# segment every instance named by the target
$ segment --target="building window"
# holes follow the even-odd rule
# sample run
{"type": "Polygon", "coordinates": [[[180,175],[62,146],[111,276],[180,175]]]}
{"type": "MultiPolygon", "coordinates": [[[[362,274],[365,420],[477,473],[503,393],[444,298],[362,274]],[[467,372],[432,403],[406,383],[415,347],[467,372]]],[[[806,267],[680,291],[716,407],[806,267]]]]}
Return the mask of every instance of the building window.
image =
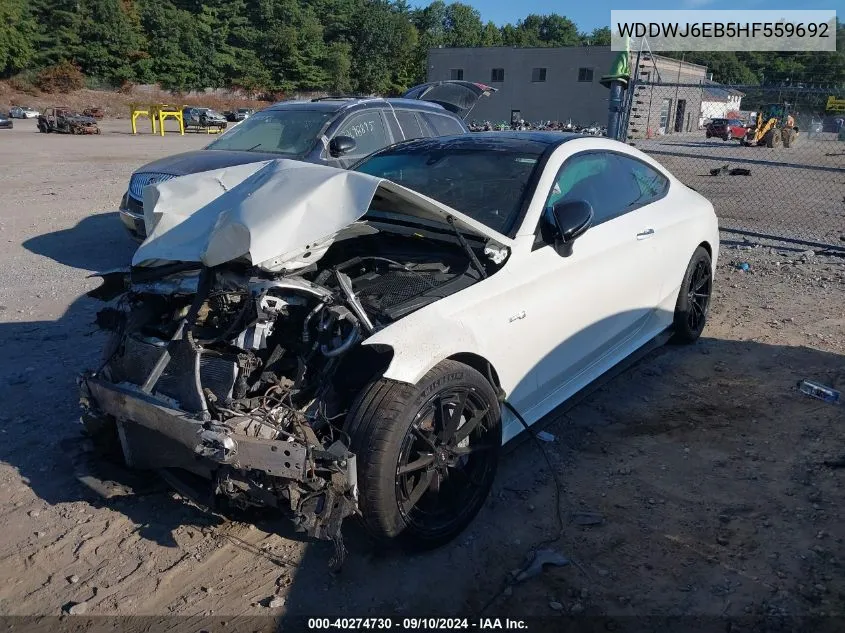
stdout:
{"type": "Polygon", "coordinates": [[[669,114],[671,106],[671,99],[665,98],[667,99],[662,99],[661,104],[659,116],[659,134],[665,134],[667,131],[668,122],[669,118],[669,114]]]}
{"type": "Polygon", "coordinates": [[[532,82],[546,82],[546,74],[547,68],[534,68],[532,71],[532,82]]]}
{"type": "Polygon", "coordinates": [[[451,80],[463,80],[463,69],[451,69],[450,72],[450,76],[451,80]]]}
{"type": "Polygon", "coordinates": [[[578,82],[593,82],[593,68],[579,68],[578,75],[578,82]]]}
{"type": "Polygon", "coordinates": [[[493,68],[491,71],[491,82],[504,82],[504,68],[493,68]]]}

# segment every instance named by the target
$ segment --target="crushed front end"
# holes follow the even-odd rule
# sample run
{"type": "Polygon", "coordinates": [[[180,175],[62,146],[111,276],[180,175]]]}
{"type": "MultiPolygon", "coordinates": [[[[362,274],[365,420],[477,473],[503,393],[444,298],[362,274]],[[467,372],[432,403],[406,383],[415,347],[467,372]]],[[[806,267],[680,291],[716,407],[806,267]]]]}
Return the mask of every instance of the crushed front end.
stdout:
{"type": "Polygon", "coordinates": [[[80,379],[84,426],[100,446],[114,446],[131,468],[157,470],[176,488],[208,508],[274,507],[289,513],[299,528],[310,536],[336,542],[335,565],[342,561],[341,523],[358,510],[357,465],[368,456],[353,454],[353,442],[344,429],[348,412],[369,383],[382,375],[393,357],[390,348],[362,344],[371,335],[411,313],[478,282],[483,278],[460,245],[433,239],[369,231],[361,235],[364,226],[352,226],[353,238],[337,240],[316,261],[289,272],[270,272],[241,260],[210,268],[199,263],[177,263],[101,274],[104,283],[88,295],[108,303],[97,315],[97,326],[110,334],[99,369],[84,374],[80,379]]]}
{"type": "Polygon", "coordinates": [[[332,290],[299,277],[277,278],[251,277],[248,270],[199,268],[191,265],[176,265],[145,271],[104,275],[105,284],[90,294],[111,301],[96,317],[99,327],[111,333],[101,368],[83,375],[80,381],[84,425],[93,437],[115,436],[128,467],[157,470],[170,480],[181,477],[207,482],[206,495],[191,495],[206,507],[272,506],[288,512],[300,529],[315,538],[335,540],[337,565],[342,561],[341,522],[357,510],[356,459],[341,428],[344,411],[334,374],[344,354],[359,341],[365,326],[332,290]]]}

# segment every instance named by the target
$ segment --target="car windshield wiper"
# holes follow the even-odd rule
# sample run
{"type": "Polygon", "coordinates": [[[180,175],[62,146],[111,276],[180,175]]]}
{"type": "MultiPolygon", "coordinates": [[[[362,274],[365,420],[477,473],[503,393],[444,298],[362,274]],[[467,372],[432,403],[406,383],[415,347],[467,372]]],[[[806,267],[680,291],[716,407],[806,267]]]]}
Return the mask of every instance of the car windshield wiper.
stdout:
{"type": "Polygon", "coordinates": [[[472,249],[461,232],[455,224],[454,217],[450,215],[445,219],[454,231],[457,238],[461,245],[467,253],[472,263],[483,279],[487,278],[486,272],[472,249]]]}

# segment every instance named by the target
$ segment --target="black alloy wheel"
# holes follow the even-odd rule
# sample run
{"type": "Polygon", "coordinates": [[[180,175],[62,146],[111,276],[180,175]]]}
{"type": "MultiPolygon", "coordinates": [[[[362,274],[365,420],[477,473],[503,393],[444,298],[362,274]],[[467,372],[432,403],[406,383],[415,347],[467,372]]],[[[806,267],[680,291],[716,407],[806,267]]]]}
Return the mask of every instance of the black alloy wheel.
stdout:
{"type": "Polygon", "coordinates": [[[686,270],[677,301],[674,317],[674,341],[684,343],[692,343],[699,338],[705,326],[712,292],[712,260],[706,249],[700,246],[696,250],[686,270]]]}
{"type": "Polygon", "coordinates": [[[712,277],[710,269],[702,259],[697,262],[688,293],[688,302],[690,309],[687,314],[688,324],[691,330],[699,330],[703,329],[710,297],[712,282],[712,277]]]}
{"type": "Polygon", "coordinates": [[[415,549],[429,549],[446,543],[462,531],[482,508],[495,478],[502,439],[500,404],[492,385],[478,370],[455,360],[444,360],[432,368],[415,385],[377,377],[358,396],[350,409],[345,427],[351,439],[351,450],[357,457],[360,508],[364,527],[381,544],[397,543],[415,549]]]}
{"type": "Polygon", "coordinates": [[[396,498],[400,513],[407,524],[416,532],[434,537],[450,531],[452,526],[464,522],[467,511],[477,506],[487,494],[487,481],[490,473],[495,471],[500,435],[490,432],[490,408],[477,391],[462,387],[437,393],[419,409],[403,441],[396,470],[396,498]]]}

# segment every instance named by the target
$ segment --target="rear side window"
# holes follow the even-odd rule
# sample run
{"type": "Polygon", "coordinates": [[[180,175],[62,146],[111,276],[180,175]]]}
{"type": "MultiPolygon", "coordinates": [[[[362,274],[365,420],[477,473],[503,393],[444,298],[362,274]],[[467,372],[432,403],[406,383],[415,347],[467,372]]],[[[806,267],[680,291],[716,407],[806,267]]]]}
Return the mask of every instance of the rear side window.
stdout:
{"type": "Polygon", "coordinates": [[[395,113],[404,135],[405,139],[411,139],[422,138],[428,136],[423,130],[420,122],[414,112],[405,110],[396,110],[395,113]]]}
{"type": "Polygon", "coordinates": [[[462,134],[464,131],[460,123],[455,119],[451,117],[443,115],[428,113],[422,113],[422,115],[433,130],[436,136],[444,136],[462,134]]]}
{"type": "Polygon", "coordinates": [[[639,190],[640,196],[632,203],[636,206],[650,203],[662,197],[666,192],[669,185],[669,181],[665,176],[644,163],[637,160],[628,158],[620,155],[615,155],[616,159],[622,163],[623,169],[629,170],[639,190]]]}
{"type": "Polygon", "coordinates": [[[387,132],[380,111],[376,109],[371,109],[350,116],[341,126],[336,136],[348,136],[356,140],[356,146],[350,156],[365,156],[378,150],[390,144],[387,132]]]}
{"type": "Polygon", "coordinates": [[[576,155],[563,165],[547,201],[547,207],[562,201],[584,200],[592,205],[594,213],[594,225],[598,225],[665,196],[669,183],[665,176],[638,160],[608,152],[591,152],[576,155]]]}

